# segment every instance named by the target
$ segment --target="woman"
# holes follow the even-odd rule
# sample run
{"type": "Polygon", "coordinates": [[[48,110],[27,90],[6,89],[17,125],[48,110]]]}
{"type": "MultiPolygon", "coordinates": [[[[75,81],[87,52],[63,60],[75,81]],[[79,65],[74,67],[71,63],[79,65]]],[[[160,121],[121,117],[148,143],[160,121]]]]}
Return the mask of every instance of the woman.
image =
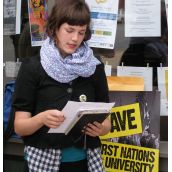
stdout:
{"type": "Polygon", "coordinates": [[[47,23],[47,32],[48,36],[41,48],[40,53],[40,57],[26,58],[22,64],[17,78],[13,104],[15,111],[15,120],[14,124],[16,133],[22,136],[24,141],[25,147],[24,151],[26,163],[29,171],[42,172],[50,172],[54,171],[65,172],[103,172],[104,170],[102,163],[100,149],[100,141],[98,136],[104,135],[110,131],[111,125],[109,120],[107,119],[102,123],[95,122],[86,126],[82,135],[76,133],[72,136],[54,133],[52,134],[47,133],[50,128],[55,128],[61,125],[65,120],[66,115],[61,111],[69,100],[75,101],[102,102],[108,102],[108,91],[107,82],[104,70],[104,65],[93,55],[92,51],[85,42],[90,38],[90,12],[88,6],[81,0],[58,0],[52,10],[47,23]]]}

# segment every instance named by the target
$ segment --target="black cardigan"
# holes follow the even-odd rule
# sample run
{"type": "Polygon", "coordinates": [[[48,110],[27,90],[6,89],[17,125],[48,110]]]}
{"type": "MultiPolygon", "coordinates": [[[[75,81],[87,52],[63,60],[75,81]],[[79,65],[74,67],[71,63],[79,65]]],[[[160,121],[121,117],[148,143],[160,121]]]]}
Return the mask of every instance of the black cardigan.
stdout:
{"type": "MultiPolygon", "coordinates": [[[[42,67],[39,56],[35,57],[26,58],[23,62],[19,71],[18,76],[16,80],[16,84],[13,99],[13,108],[17,111],[22,111],[31,112],[32,116],[49,109],[55,109],[62,110],[63,108],[69,100],[74,101],[80,101],[79,96],[83,94],[86,95],[88,102],[109,102],[108,93],[108,89],[107,82],[104,70],[104,65],[102,63],[96,67],[95,73],[91,76],[86,78],[82,77],[78,77],[78,78],[69,83],[60,83],[49,77],[42,67]]],[[[24,144],[40,148],[61,148],[73,146],[79,147],[83,147],[84,141],[84,135],[77,133],[73,135],[69,136],[62,134],[53,133],[51,134],[46,132],[50,129],[44,125],[32,135],[23,137],[24,144]]],[[[94,148],[100,146],[100,141],[98,137],[93,137],[87,136],[86,145],[90,148],[94,148]]]]}

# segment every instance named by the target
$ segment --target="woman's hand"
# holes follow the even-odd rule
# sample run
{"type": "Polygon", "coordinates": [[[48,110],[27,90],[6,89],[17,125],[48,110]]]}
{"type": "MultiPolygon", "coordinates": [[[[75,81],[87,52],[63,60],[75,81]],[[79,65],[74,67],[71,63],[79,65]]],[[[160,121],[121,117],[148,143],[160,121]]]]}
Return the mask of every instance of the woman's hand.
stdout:
{"type": "Polygon", "coordinates": [[[109,120],[107,118],[103,123],[95,122],[92,124],[91,123],[87,124],[86,128],[85,126],[83,133],[84,131],[85,133],[86,134],[93,137],[100,136],[107,134],[110,130],[111,128],[111,124],[109,120]]]}
{"type": "Polygon", "coordinates": [[[18,111],[15,114],[14,128],[16,133],[21,136],[23,136],[30,135],[34,133],[44,125],[50,128],[55,128],[62,124],[65,119],[63,112],[59,111],[55,109],[51,109],[53,110],[48,110],[41,112],[36,115],[32,117],[30,112],[18,111]]]}
{"type": "Polygon", "coordinates": [[[50,128],[56,128],[61,125],[64,121],[65,120],[64,113],[62,111],[56,110],[47,110],[45,111],[40,114],[42,121],[43,124],[50,128]]]}

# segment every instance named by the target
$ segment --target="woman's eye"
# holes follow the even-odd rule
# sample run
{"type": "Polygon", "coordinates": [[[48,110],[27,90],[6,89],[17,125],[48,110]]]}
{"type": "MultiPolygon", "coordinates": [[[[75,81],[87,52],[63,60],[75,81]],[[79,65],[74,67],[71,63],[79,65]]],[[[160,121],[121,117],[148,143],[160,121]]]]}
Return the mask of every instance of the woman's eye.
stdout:
{"type": "MultiPolygon", "coordinates": [[[[70,29],[66,29],[67,34],[68,33],[71,33],[76,32],[74,30],[70,29]]],[[[77,33],[80,35],[83,36],[85,35],[85,31],[82,31],[77,33]]]]}
{"type": "Polygon", "coordinates": [[[85,36],[85,32],[79,32],[79,34],[83,36],[84,34],[85,36]]]}
{"type": "Polygon", "coordinates": [[[69,33],[72,33],[74,31],[72,30],[65,30],[69,33]]]}

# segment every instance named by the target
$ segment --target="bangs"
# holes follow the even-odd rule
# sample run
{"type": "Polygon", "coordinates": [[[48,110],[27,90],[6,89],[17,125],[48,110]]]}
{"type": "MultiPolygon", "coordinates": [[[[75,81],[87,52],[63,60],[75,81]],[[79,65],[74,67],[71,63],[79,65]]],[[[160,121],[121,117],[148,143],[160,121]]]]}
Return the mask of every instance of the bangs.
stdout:
{"type": "Polygon", "coordinates": [[[61,22],[62,23],[66,22],[67,23],[70,25],[78,25],[82,26],[85,25],[89,25],[90,23],[90,15],[89,8],[85,8],[85,6],[83,9],[83,5],[79,3],[78,2],[77,7],[76,5],[74,9],[73,7],[67,10],[69,11],[66,11],[66,15],[64,17],[61,22]]]}
{"type": "Polygon", "coordinates": [[[83,13],[79,14],[76,12],[77,13],[74,12],[73,16],[72,14],[66,18],[66,22],[70,25],[78,25],[82,26],[85,25],[89,25],[90,23],[90,17],[88,14],[87,16],[84,14],[83,13]]]}

